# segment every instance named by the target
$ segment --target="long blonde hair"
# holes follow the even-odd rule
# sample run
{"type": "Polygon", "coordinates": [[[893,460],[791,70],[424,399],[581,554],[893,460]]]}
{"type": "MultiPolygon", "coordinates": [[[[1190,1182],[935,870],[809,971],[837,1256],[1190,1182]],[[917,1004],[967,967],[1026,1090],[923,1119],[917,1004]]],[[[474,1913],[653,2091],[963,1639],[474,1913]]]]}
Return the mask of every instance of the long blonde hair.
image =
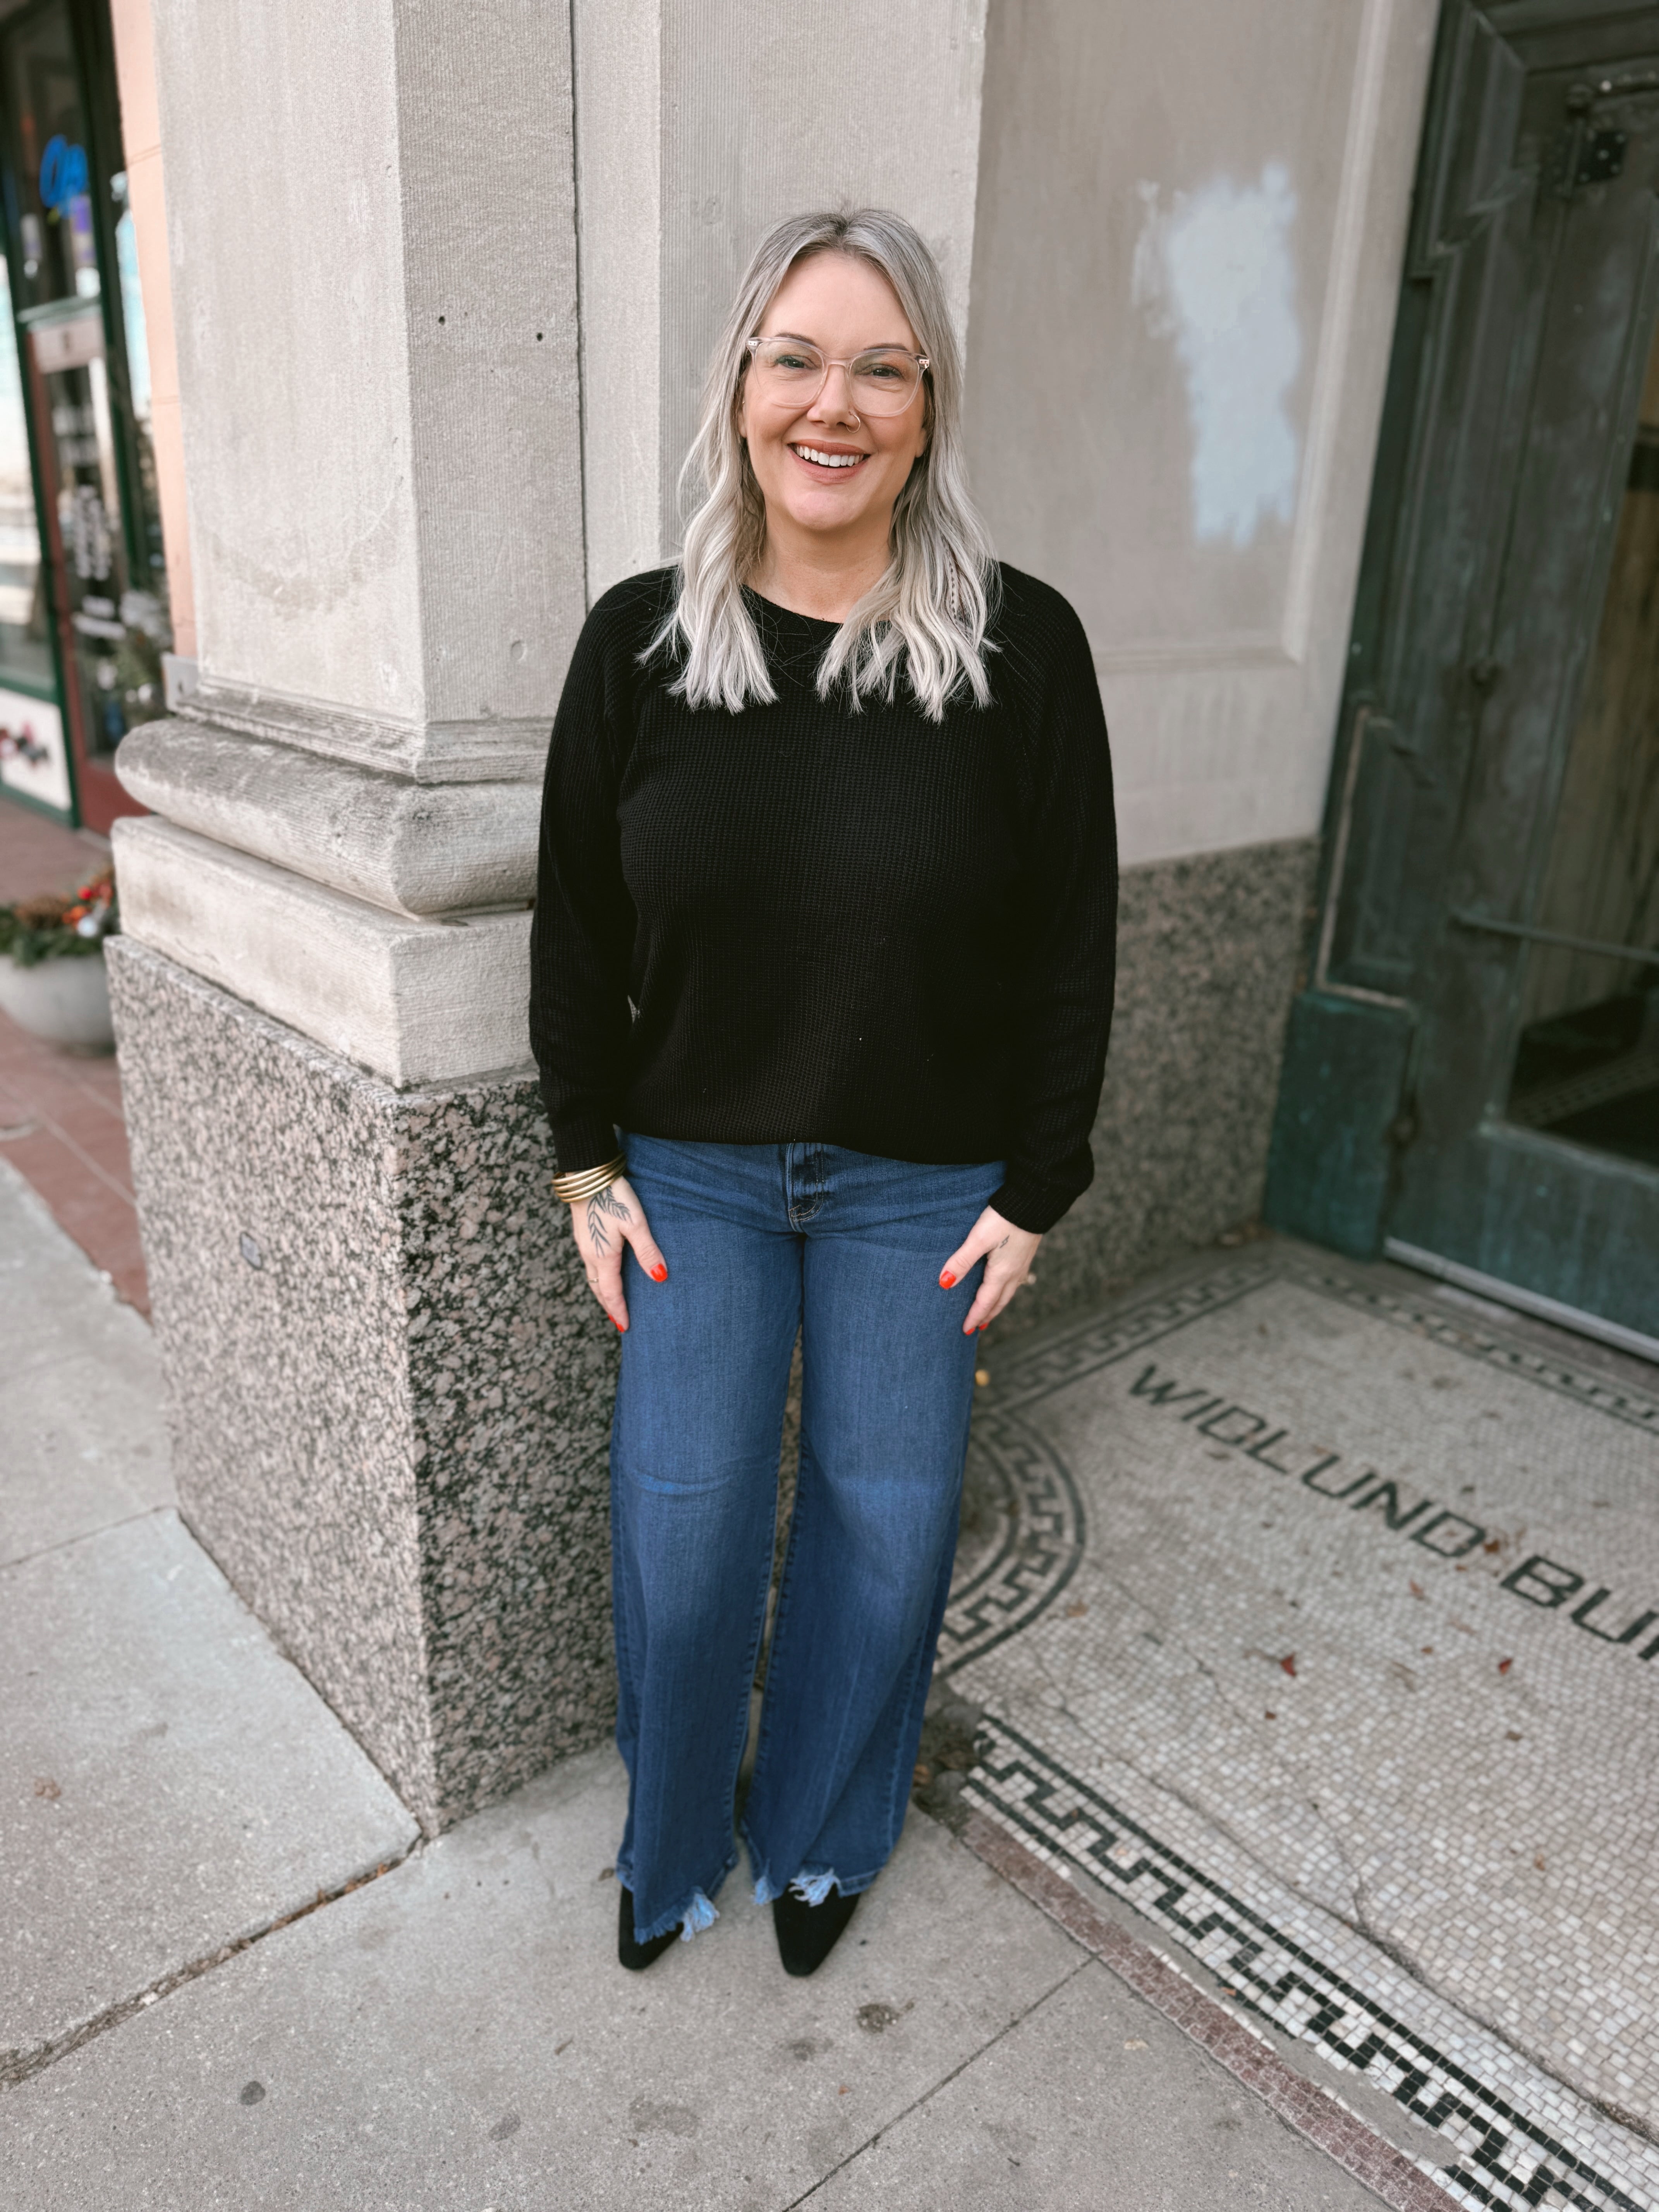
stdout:
{"type": "Polygon", "coordinates": [[[745,343],[791,269],[810,256],[835,252],[867,261],[890,283],[930,365],[925,375],[927,441],[893,507],[890,565],[838,628],[817,668],[817,691],[825,699],[842,684],[854,709],[869,695],[892,698],[901,668],[923,714],[936,721],[963,684],[981,707],[991,698],[984,662],[997,574],[989,536],[969,495],[961,428],[962,362],[937,262],[918,231],[897,214],[868,208],[848,214],[813,213],[783,220],[765,234],[753,255],[714,351],[696,434],[680,476],[679,495],[685,526],[676,605],[647,652],[666,650],[682,663],[673,688],[695,708],[722,706],[731,712],[775,697],[757,629],[742,591],[765,545],[765,503],[737,423],[738,402],[750,360],[745,343]]]}

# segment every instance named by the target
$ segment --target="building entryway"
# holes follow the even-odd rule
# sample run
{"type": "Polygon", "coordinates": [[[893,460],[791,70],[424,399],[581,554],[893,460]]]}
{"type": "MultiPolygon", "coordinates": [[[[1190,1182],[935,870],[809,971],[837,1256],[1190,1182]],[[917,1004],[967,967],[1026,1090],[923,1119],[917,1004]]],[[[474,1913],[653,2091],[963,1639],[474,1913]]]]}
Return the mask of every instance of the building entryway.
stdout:
{"type": "Polygon", "coordinates": [[[1294,1007],[1269,1179],[1268,1219],[1345,1252],[1389,1255],[1659,1357],[1659,8],[1448,0],[1429,106],[1328,816],[1324,881],[1308,984],[1294,1007]]]}

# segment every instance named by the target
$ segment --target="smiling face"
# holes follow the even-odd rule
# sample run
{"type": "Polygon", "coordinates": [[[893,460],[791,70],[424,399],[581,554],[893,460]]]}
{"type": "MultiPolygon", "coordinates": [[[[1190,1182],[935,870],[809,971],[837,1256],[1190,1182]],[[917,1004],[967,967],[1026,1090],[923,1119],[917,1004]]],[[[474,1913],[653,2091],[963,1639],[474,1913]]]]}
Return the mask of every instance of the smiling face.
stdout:
{"type": "MultiPolygon", "coordinates": [[[[768,396],[753,374],[744,376],[737,422],[766,504],[769,543],[775,555],[797,548],[810,559],[844,556],[851,564],[885,566],[892,507],[927,439],[926,390],[899,416],[860,414],[844,367],[832,367],[819,395],[803,409],[797,395],[768,396]]],[[[829,360],[846,363],[868,349],[896,347],[915,355],[922,350],[890,283],[867,262],[830,251],[797,264],[760,318],[759,334],[810,341],[829,360]]]]}

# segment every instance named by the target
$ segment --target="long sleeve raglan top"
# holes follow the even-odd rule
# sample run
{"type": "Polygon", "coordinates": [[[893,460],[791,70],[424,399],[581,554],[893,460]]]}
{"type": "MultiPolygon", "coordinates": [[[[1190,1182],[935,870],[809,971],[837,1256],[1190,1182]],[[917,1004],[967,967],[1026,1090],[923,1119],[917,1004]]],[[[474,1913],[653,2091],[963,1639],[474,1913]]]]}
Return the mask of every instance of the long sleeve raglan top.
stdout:
{"type": "Polygon", "coordinates": [[[899,682],[892,702],[817,698],[813,678],[836,628],[749,596],[778,696],[734,714],[672,696],[673,663],[640,658],[673,601],[674,570],[648,572],[609,591],[592,610],[574,651],[549,747],[532,947],[531,1033],[562,1172],[597,1166],[617,1152],[617,1129],[668,1139],[750,1145],[815,1141],[915,1163],[1005,1163],[1005,1180],[990,1203],[1018,1227],[1046,1231],[1086,1187],[1113,1004],[1117,869],[1108,738],[1090,651],[1079,618],[1058,592],[1005,565],[986,663],[994,699],[982,709],[964,696],[932,723],[899,682]]]}

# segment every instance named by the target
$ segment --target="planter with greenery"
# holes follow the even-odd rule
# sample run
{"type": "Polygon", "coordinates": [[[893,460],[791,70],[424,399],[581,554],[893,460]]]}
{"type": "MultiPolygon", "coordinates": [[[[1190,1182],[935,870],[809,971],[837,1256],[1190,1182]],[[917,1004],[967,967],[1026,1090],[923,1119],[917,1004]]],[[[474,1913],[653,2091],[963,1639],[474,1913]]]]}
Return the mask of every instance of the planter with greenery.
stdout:
{"type": "Polygon", "coordinates": [[[52,1042],[85,1051],[108,1051],[114,1044],[103,957],[104,940],[118,927],[113,873],[106,872],[81,886],[73,896],[47,895],[0,906],[0,1007],[20,1026],[52,1042]]]}

